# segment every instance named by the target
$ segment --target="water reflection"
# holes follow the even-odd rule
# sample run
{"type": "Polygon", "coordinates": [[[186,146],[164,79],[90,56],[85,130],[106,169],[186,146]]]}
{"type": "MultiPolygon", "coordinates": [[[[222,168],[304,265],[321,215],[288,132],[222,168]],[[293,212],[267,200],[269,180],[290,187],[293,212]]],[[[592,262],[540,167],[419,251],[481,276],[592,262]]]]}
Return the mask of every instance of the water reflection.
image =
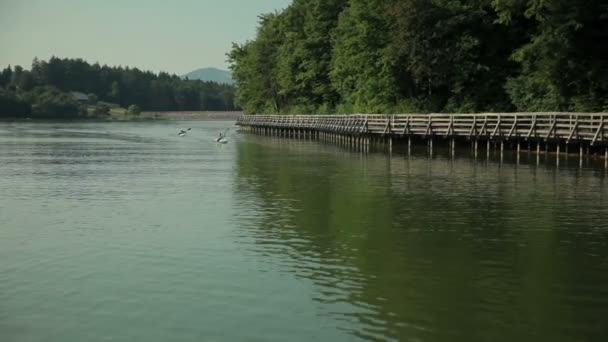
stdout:
{"type": "Polygon", "coordinates": [[[328,315],[337,320],[340,328],[359,338],[367,340],[417,340],[422,341],[487,340],[600,340],[608,335],[604,317],[608,317],[608,230],[607,189],[601,171],[572,169],[511,163],[475,162],[467,158],[436,158],[432,160],[420,155],[411,157],[353,153],[311,142],[250,137],[237,148],[237,174],[235,179],[238,209],[242,211],[242,224],[253,243],[247,246],[268,262],[287,272],[314,282],[319,315],[328,315]]]}

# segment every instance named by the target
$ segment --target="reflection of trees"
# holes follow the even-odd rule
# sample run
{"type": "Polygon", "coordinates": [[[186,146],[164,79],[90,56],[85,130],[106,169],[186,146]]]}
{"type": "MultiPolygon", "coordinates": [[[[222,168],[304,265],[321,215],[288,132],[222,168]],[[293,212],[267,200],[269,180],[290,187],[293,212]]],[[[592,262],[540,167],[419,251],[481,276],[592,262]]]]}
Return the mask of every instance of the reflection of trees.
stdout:
{"type": "Polygon", "coordinates": [[[297,275],[314,281],[319,287],[319,302],[349,304],[336,316],[349,322],[356,322],[353,334],[366,338],[389,337],[403,340],[415,337],[425,340],[434,339],[506,340],[539,338],[564,339],[564,334],[596,338],[608,332],[599,321],[608,314],[607,305],[587,305],[590,297],[605,302],[608,297],[603,289],[608,285],[608,249],[596,241],[608,238],[608,212],[605,208],[606,189],[601,178],[561,171],[523,167],[476,164],[470,160],[408,159],[370,155],[366,157],[320,148],[316,144],[289,143],[280,145],[241,144],[238,148],[238,172],[237,191],[253,194],[249,201],[240,204],[261,213],[251,225],[261,253],[278,252],[279,256],[269,254],[297,275]]]}

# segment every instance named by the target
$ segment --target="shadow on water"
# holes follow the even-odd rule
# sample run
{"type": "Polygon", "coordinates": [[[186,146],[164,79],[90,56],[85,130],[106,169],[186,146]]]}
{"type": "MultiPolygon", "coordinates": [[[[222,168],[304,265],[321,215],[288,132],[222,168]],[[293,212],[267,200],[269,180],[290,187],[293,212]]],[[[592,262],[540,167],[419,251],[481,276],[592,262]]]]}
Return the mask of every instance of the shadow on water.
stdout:
{"type": "Polygon", "coordinates": [[[237,166],[236,181],[237,205],[242,212],[244,233],[254,241],[248,247],[264,260],[295,276],[313,282],[320,315],[328,315],[339,321],[340,327],[356,337],[367,340],[462,341],[511,341],[515,340],[598,341],[608,336],[605,319],[608,315],[608,192],[604,177],[595,170],[584,170],[488,161],[477,162],[469,158],[429,158],[419,153],[409,158],[400,155],[390,158],[384,154],[362,154],[312,142],[249,137],[237,145],[237,166]]]}

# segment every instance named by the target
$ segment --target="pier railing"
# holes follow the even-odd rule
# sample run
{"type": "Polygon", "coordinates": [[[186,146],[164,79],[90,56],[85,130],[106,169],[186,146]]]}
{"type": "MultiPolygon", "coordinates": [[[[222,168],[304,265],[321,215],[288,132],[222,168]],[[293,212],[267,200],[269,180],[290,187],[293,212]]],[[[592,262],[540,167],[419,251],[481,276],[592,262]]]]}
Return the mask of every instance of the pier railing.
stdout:
{"type": "Polygon", "coordinates": [[[237,120],[237,125],[271,129],[292,130],[310,132],[327,132],[336,134],[398,137],[403,136],[461,138],[480,140],[500,140],[549,141],[561,143],[579,142],[591,146],[608,146],[608,113],[482,113],[478,114],[417,114],[371,115],[358,114],[352,115],[242,115],[237,120]]]}

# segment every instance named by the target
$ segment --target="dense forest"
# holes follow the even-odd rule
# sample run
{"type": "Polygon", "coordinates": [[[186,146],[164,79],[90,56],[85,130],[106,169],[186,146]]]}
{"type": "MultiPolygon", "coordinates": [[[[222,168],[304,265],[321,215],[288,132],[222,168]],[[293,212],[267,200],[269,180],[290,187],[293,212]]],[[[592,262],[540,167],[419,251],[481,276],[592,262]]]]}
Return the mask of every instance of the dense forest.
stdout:
{"type": "Polygon", "coordinates": [[[352,113],[523,111],[608,111],[608,0],[295,0],[285,10],[260,16],[260,22],[255,39],[240,45],[235,43],[228,56],[237,86],[236,101],[246,112],[253,113],[352,113]]]}
{"type": "Polygon", "coordinates": [[[177,76],[162,72],[158,74],[133,68],[101,66],[97,63],[90,64],[81,59],[62,59],[54,57],[47,61],[34,60],[30,71],[18,66],[9,66],[0,72],[0,117],[27,117],[51,119],[56,118],[96,117],[107,115],[110,107],[129,107],[131,113],[137,114],[140,110],[163,111],[234,110],[234,88],[229,85],[193,80],[185,80],[177,76]],[[73,92],[85,95],[84,104],[73,92]]]}

